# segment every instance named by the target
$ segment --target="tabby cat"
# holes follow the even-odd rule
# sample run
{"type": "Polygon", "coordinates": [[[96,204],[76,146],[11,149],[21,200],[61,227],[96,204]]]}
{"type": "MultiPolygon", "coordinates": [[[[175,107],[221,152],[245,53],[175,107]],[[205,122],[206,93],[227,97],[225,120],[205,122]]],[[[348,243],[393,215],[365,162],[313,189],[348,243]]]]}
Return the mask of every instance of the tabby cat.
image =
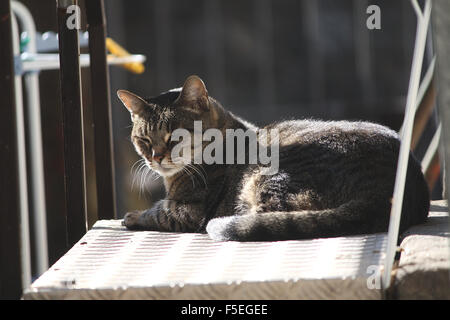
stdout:
{"type": "MultiPolygon", "coordinates": [[[[265,241],[343,236],[387,231],[389,220],[399,147],[398,135],[393,131],[381,125],[365,122],[299,120],[278,122],[268,125],[263,129],[276,129],[279,133],[279,169],[274,175],[263,174],[264,165],[258,164],[193,164],[178,164],[171,160],[171,150],[175,144],[170,135],[176,128],[184,128],[193,134],[193,121],[201,121],[204,130],[214,128],[225,134],[225,129],[262,130],[224,109],[220,103],[210,96],[202,80],[196,76],[189,76],[182,88],[169,91],[145,100],[125,90],[118,90],[119,98],[130,112],[133,124],[131,139],[137,152],[151,169],[163,177],[167,196],[148,210],[128,212],[122,222],[128,229],[180,232],[207,232],[213,240],[265,241]]],[[[418,161],[410,154],[400,229],[404,231],[408,226],[425,222],[429,207],[429,192],[418,161]]]]}

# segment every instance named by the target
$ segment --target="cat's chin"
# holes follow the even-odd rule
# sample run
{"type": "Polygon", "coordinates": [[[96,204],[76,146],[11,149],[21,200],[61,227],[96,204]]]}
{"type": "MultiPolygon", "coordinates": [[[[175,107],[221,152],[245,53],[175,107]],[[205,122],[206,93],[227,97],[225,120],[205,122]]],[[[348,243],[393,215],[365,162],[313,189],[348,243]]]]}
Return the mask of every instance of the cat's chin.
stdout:
{"type": "Polygon", "coordinates": [[[151,168],[155,171],[160,175],[163,177],[170,177],[181,171],[183,169],[180,167],[170,167],[170,168],[159,165],[157,168],[151,168]]]}

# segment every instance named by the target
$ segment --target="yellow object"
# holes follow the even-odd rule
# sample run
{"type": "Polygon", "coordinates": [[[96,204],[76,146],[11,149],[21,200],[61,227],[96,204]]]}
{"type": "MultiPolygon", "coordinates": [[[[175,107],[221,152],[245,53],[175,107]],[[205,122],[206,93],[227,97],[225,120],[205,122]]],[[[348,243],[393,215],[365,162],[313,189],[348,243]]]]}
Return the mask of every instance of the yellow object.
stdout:
{"type": "MultiPolygon", "coordinates": [[[[108,36],[106,39],[106,47],[111,54],[116,56],[119,57],[129,56],[131,54],[127,51],[116,42],[110,38],[108,36]]],[[[127,63],[123,64],[123,67],[134,73],[140,74],[144,72],[145,71],[145,67],[142,63],[134,62],[132,63],[127,63]]]]}

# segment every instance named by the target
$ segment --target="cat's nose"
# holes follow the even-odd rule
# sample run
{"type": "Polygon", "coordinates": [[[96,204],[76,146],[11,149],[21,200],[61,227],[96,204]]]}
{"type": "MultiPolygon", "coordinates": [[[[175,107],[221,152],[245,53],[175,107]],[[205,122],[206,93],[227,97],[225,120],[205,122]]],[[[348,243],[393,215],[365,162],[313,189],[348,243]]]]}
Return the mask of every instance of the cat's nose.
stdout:
{"type": "Polygon", "coordinates": [[[153,160],[154,160],[160,164],[161,164],[162,161],[164,157],[164,154],[155,154],[152,156],[153,160]]]}

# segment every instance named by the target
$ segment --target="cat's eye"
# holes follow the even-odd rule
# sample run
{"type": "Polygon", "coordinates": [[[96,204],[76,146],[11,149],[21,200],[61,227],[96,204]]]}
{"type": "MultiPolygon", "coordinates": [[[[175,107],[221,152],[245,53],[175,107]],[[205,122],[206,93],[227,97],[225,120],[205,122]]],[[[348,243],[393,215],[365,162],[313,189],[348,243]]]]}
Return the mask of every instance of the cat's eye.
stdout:
{"type": "Polygon", "coordinates": [[[138,137],[137,139],[145,144],[149,146],[151,146],[152,143],[151,142],[150,138],[146,137],[138,137]]]}

